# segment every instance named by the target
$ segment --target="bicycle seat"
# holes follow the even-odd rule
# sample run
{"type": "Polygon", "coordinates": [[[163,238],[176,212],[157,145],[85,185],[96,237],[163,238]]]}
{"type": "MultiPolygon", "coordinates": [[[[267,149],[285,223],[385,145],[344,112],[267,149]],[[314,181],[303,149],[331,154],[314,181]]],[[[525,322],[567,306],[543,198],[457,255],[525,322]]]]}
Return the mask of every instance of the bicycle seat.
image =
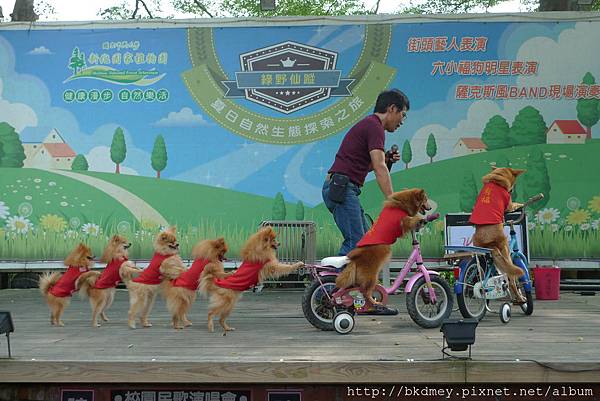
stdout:
{"type": "Polygon", "coordinates": [[[340,269],[346,265],[351,260],[346,256],[335,256],[333,257],[327,257],[322,259],[321,261],[321,265],[324,266],[331,266],[340,269]]]}
{"type": "Polygon", "coordinates": [[[461,252],[470,253],[474,254],[487,255],[491,254],[491,249],[487,248],[471,246],[445,246],[445,250],[447,251],[454,252],[461,252]]]}

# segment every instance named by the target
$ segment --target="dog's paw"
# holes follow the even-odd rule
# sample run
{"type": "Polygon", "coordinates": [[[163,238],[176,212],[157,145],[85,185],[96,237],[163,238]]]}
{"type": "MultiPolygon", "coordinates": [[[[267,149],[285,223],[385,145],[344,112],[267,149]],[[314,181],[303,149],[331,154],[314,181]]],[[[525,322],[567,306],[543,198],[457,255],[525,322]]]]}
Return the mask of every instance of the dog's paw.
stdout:
{"type": "Polygon", "coordinates": [[[293,267],[296,269],[298,269],[304,266],[304,262],[297,262],[293,264],[293,267]]]}
{"type": "Polygon", "coordinates": [[[64,322],[63,321],[59,321],[58,324],[58,326],[63,327],[64,327],[64,322]]]}
{"type": "Polygon", "coordinates": [[[148,328],[153,326],[152,325],[150,322],[146,321],[141,323],[144,328],[148,328]]]}
{"type": "Polygon", "coordinates": [[[108,322],[109,320],[109,318],[103,313],[102,312],[101,317],[104,322],[108,322]]]}
{"type": "Polygon", "coordinates": [[[210,324],[208,324],[208,331],[212,333],[213,331],[214,333],[214,325],[210,324]]]}

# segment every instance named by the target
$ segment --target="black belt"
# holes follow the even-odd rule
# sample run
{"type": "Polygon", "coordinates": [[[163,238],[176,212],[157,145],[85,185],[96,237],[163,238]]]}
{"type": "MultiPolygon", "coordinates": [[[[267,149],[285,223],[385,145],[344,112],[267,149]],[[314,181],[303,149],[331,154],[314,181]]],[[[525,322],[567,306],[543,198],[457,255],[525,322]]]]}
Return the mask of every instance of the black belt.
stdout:
{"type": "MultiPolygon", "coordinates": [[[[335,172],[333,173],[328,173],[325,178],[326,181],[330,181],[331,180],[331,176],[334,174],[342,175],[347,176],[346,174],[339,173],[335,173],[335,172]]],[[[363,186],[357,183],[351,179],[349,179],[350,182],[360,188],[363,186]]]]}

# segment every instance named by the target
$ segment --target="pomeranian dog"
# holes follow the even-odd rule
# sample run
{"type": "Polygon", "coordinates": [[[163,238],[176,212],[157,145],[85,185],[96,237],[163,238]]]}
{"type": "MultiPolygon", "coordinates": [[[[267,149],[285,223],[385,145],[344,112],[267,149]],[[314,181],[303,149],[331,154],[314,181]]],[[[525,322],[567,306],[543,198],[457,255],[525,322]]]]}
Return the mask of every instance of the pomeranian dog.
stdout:
{"type": "Polygon", "coordinates": [[[524,205],[511,201],[511,193],[516,181],[517,177],[527,171],[522,169],[502,168],[492,167],[492,172],[482,177],[483,186],[476,200],[469,222],[475,225],[475,232],[472,239],[474,246],[482,247],[491,249],[494,263],[497,268],[508,276],[511,290],[515,297],[515,303],[527,302],[525,298],[517,288],[517,280],[524,274],[523,270],[512,263],[507,238],[503,231],[504,219],[504,213],[516,210],[524,205]]]}
{"type": "Polygon", "coordinates": [[[373,305],[380,304],[371,296],[378,281],[378,277],[381,270],[391,257],[391,246],[396,240],[415,228],[424,220],[417,213],[424,214],[430,208],[427,195],[423,189],[408,189],[391,194],[384,202],[384,208],[376,221],[370,229],[357,244],[356,248],[349,252],[347,256],[350,261],[336,280],[336,287],[341,288],[346,288],[357,285],[368,301],[373,305]]]}
{"type": "Polygon", "coordinates": [[[65,326],[61,318],[65,308],[67,307],[74,292],[76,292],[76,281],[83,273],[88,272],[93,265],[93,261],[94,257],[90,248],[81,242],[64,260],[64,265],[68,267],[64,273],[56,272],[43,274],[39,280],[39,287],[41,292],[45,297],[50,310],[50,321],[52,325],[61,326],[65,326]]]}
{"type": "Polygon", "coordinates": [[[234,308],[244,291],[269,278],[276,278],[290,273],[305,265],[301,262],[290,264],[283,264],[278,261],[275,252],[279,245],[276,239],[276,234],[272,227],[268,226],[262,228],[256,233],[250,236],[242,248],[240,254],[243,262],[232,274],[225,278],[218,278],[221,273],[220,266],[215,263],[207,265],[201,277],[199,290],[210,297],[208,315],[208,328],[209,332],[214,332],[213,317],[219,315],[219,321],[224,331],[223,335],[235,329],[227,325],[226,320],[234,308]]]}
{"type": "Polygon", "coordinates": [[[76,287],[82,298],[89,298],[90,303],[92,310],[92,327],[99,327],[101,325],[97,318],[99,314],[101,318],[105,323],[109,320],[105,313],[113,303],[116,287],[121,281],[128,282],[133,278],[133,276],[140,273],[141,269],[136,268],[134,263],[128,260],[128,248],[132,245],[125,237],[118,235],[114,235],[105,248],[100,261],[107,264],[106,268],[101,273],[97,271],[90,271],[82,274],[76,281],[76,287]]]}
{"type": "Polygon", "coordinates": [[[172,324],[175,329],[180,329],[192,325],[192,322],[188,319],[187,314],[196,298],[200,278],[202,273],[207,265],[211,265],[210,268],[216,278],[223,279],[234,273],[225,273],[223,263],[228,247],[223,237],[212,240],[204,240],[195,245],[192,251],[192,257],[194,261],[190,268],[180,274],[176,279],[170,280],[164,280],[162,284],[162,293],[166,301],[167,307],[172,316],[172,324]]]}
{"type": "Polygon", "coordinates": [[[173,279],[187,269],[178,254],[179,250],[179,244],[176,237],[176,227],[173,226],[157,235],[154,241],[154,248],[155,252],[148,266],[142,271],[140,275],[126,283],[130,297],[130,307],[128,315],[128,324],[130,328],[136,329],[135,320],[139,312],[140,317],[140,321],[143,327],[150,327],[153,325],[148,321],[148,317],[153,305],[161,283],[166,279],[173,279]]]}

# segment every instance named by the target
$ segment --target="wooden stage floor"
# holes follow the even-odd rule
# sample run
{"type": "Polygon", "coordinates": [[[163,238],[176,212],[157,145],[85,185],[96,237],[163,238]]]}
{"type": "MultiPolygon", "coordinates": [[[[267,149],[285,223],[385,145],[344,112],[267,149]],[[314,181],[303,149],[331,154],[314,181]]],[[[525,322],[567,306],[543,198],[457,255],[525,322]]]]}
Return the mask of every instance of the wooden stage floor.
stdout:
{"type": "Polygon", "coordinates": [[[536,301],[533,316],[525,317],[518,307],[513,307],[513,318],[507,326],[501,323],[497,314],[489,315],[478,325],[472,361],[441,361],[442,333],[437,329],[423,329],[414,324],[406,312],[404,295],[392,296],[392,304],[401,310],[400,315],[383,317],[359,316],[354,331],[344,336],[315,329],[303,317],[301,306],[302,292],[266,290],[261,293],[245,293],[228,322],[238,330],[223,337],[221,330],[209,333],[206,328],[206,301],[199,297],[190,316],[195,325],[181,331],[172,330],[164,302],[159,299],[153,309],[151,328],[131,330],[126,325],[128,293],[118,289],[114,305],[109,312],[110,321],[99,328],[91,328],[89,303],[75,296],[64,315],[65,327],[50,327],[48,310],[37,290],[12,290],[0,290],[0,310],[9,310],[13,316],[15,331],[11,336],[13,359],[7,359],[6,337],[0,335],[0,383],[190,383],[338,383],[361,382],[398,383],[440,382],[455,383],[498,382],[600,382],[600,294],[589,296],[562,292],[560,301],[536,301]]]}

